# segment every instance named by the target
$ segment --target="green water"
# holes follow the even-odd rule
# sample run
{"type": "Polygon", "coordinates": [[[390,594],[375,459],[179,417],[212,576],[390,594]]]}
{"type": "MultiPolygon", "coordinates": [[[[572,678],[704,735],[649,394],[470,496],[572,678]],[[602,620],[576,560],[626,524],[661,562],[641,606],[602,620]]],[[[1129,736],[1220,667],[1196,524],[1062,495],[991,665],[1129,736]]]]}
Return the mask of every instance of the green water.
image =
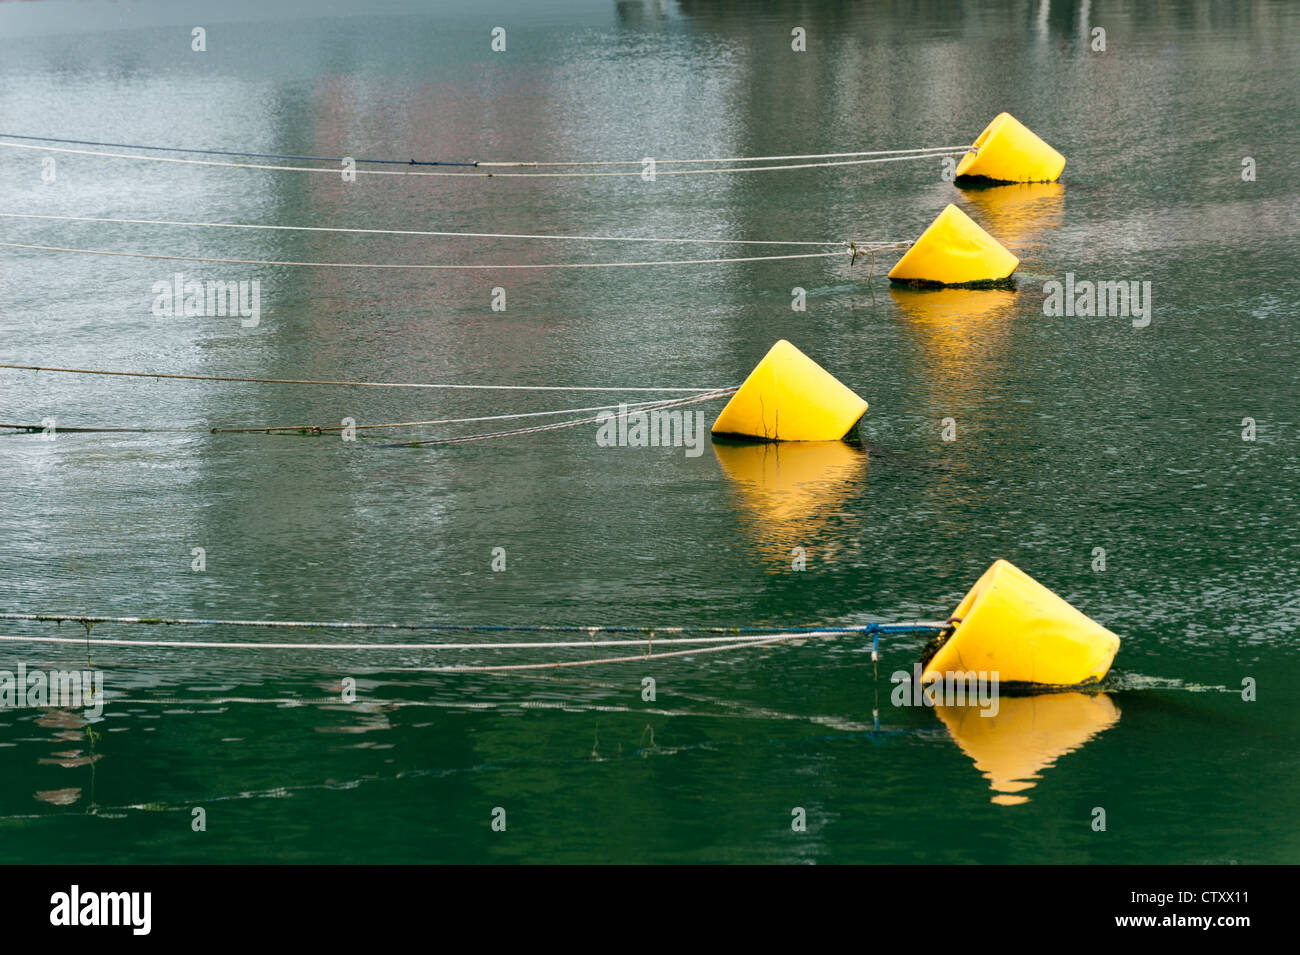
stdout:
{"type": "MultiPolygon", "coordinates": [[[[1124,639],[1103,696],[1010,701],[997,727],[891,704],[889,673],[911,667],[922,637],[885,640],[878,680],[857,638],[536,674],[429,674],[418,667],[538,660],[523,651],[357,653],[94,647],[108,702],[97,720],[69,708],[0,709],[0,862],[128,861],[1255,862],[1298,862],[1295,685],[1300,679],[1300,404],[1297,400],[1297,6],[1278,3],[834,4],[577,2],[564,4],[382,5],[363,17],[330,3],[301,12],[236,3],[220,17],[149,5],[8,5],[0,14],[0,131],[82,139],[337,156],[539,159],[781,155],[968,143],[997,112],[1010,110],[1069,158],[1062,186],[959,191],[934,161],[721,176],[460,180],[280,173],[3,150],[0,210],[83,216],[468,231],[819,240],[912,239],[950,201],[1020,256],[1017,291],[897,292],[869,262],[822,259],[648,269],[435,273],[207,265],[2,249],[0,362],[223,375],[493,383],[718,386],[738,383],[776,339],[788,338],[871,402],[854,447],[770,452],[597,447],[593,427],[438,449],[379,449],[380,440],[189,433],[0,436],[0,601],[4,609],[124,615],[502,623],[797,626],[944,617],[995,557],[1012,560],[1124,639]],[[262,320],[154,317],[152,286],[179,271],[197,279],[260,280],[262,320]],[[1044,316],[1044,281],[1151,281],[1153,318],[1044,316]],[[207,53],[190,51],[193,25],[207,27],[207,53]],[[808,52],[789,49],[794,26],[807,29],[808,52]],[[358,703],[338,699],[343,679],[357,680],[358,703]],[[488,48],[496,25],[508,29],[505,53],[488,48]],[[43,156],[56,155],[56,181],[41,181],[43,156]]],[[[602,404],[606,396],[345,390],[0,372],[0,421],[170,427],[408,421],[602,404]]],[[[730,249],[211,230],[1,219],[0,241],[231,258],[352,262],[560,262],[753,254],[730,249]]],[[[101,627],[95,637],[393,642],[412,636],[101,627]]],[[[85,666],[82,646],[3,644],[0,669],[85,666]]],[[[0,634],[79,636],[78,625],[5,623],[0,634]]]]}

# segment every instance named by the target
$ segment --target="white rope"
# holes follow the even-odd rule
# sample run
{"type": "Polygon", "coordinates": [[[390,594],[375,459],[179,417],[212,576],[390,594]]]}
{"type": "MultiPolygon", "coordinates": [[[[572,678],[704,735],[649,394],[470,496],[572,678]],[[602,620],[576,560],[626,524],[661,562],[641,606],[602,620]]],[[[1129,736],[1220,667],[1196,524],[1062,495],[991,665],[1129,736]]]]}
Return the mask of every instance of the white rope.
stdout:
{"type": "Polygon", "coordinates": [[[385,651],[492,650],[533,649],[581,649],[599,647],[653,646],[659,644],[697,645],[720,644],[746,645],[778,639],[783,640],[840,635],[844,632],[831,630],[797,633],[757,635],[750,637],[734,634],[724,636],[617,639],[569,641],[435,643],[306,643],[218,641],[176,641],[109,638],[20,636],[0,635],[0,641],[15,643],[34,643],[82,646],[151,647],[155,648],[202,649],[385,651]]]}
{"type": "Polygon", "coordinates": [[[223,382],[392,388],[468,390],[485,390],[559,392],[679,392],[695,394],[723,390],[715,387],[711,388],[621,386],[555,386],[533,385],[457,384],[330,380],[278,379],[247,377],[193,375],[187,374],[100,370],[13,364],[0,364],[0,369],[91,375],[223,382]]]}
{"type": "MultiPolygon", "coordinates": [[[[663,625],[645,626],[537,624],[533,625],[509,624],[505,625],[347,621],[257,620],[239,619],[181,618],[16,612],[0,612],[0,620],[88,624],[92,625],[109,624],[260,628],[264,629],[397,630],[411,631],[420,630],[499,632],[579,632],[589,635],[599,633],[634,632],[678,634],[704,632],[722,634],[736,639],[796,632],[863,632],[863,627],[837,628],[817,627],[779,628],[696,627],[663,625]]],[[[902,623],[888,626],[931,629],[944,629],[945,623],[902,623]]]]}
{"type": "MultiPolygon", "coordinates": [[[[833,726],[844,725],[851,731],[866,731],[872,729],[871,724],[858,724],[818,715],[805,716],[763,709],[741,709],[728,712],[711,712],[707,710],[671,710],[654,707],[637,708],[613,704],[590,704],[562,701],[529,700],[511,701],[478,701],[420,700],[361,697],[349,705],[356,706],[359,715],[411,707],[453,710],[475,710],[482,711],[523,709],[582,713],[586,712],[733,720],[738,719],[799,722],[833,726]]],[[[203,706],[241,704],[265,704],[285,707],[308,706],[338,706],[341,702],[341,695],[329,697],[268,697],[222,696],[203,698],[165,697],[148,699],[105,695],[104,704],[116,706],[203,706]]],[[[47,708],[36,705],[14,705],[15,709],[47,708]]]]}
{"type": "Polygon", "coordinates": [[[368,269],[419,270],[516,270],[642,267],[737,263],[834,257],[869,253],[877,249],[845,249],[832,252],[787,254],[782,255],[674,260],[587,263],[489,264],[452,265],[446,264],[343,263],[241,259],[97,250],[6,242],[0,242],[0,247],[94,255],[241,265],[368,269]]]}
{"type": "MultiPolygon", "coordinates": [[[[306,429],[323,432],[376,430],[404,427],[419,427],[501,420],[506,420],[596,411],[631,409],[651,410],[675,408],[691,403],[697,398],[701,401],[728,396],[735,392],[734,388],[703,392],[686,399],[662,399],[578,408],[561,409],[524,413],[513,413],[485,416],[440,419],[436,420],[329,426],[305,426],[301,425],[254,427],[222,427],[210,429],[211,433],[298,431],[306,429]]],[[[589,423],[582,420],[571,424],[589,423]]]]}
{"type": "MultiPolygon", "coordinates": [[[[846,240],[822,241],[794,241],[696,238],[632,237],[600,235],[554,235],[407,230],[228,223],[148,219],[97,217],[0,212],[0,217],[4,218],[166,226],[335,233],[377,235],[573,241],[599,241],[662,244],[698,244],[826,247],[848,245],[846,240]]],[[[880,240],[879,244],[889,244],[897,240],[880,240]]],[[[859,241],[859,245],[870,244],[859,241]]]]}
{"type": "MultiPolygon", "coordinates": [[[[35,150],[118,159],[230,168],[317,173],[340,175],[338,167],[311,167],[189,159],[77,149],[6,142],[0,142],[0,147],[35,150]]],[[[357,175],[463,178],[583,178],[600,177],[640,177],[643,171],[611,172],[536,172],[514,173],[480,172],[456,172],[425,170],[381,170],[356,168],[348,171],[357,175]]],[[[656,161],[656,176],[695,175],[786,170],[840,166],[850,166],[936,158],[944,153],[936,152],[896,155],[873,158],[758,166],[697,169],[658,170],[656,161]]],[[[953,154],[968,151],[968,146],[948,151],[953,154]]]]}
{"type": "MultiPolygon", "coordinates": [[[[637,409],[637,413],[663,411],[730,396],[739,389],[732,387],[687,396],[590,407],[431,420],[344,425],[290,425],[222,426],[202,428],[175,428],[159,427],[141,428],[120,426],[66,426],[61,429],[66,433],[177,433],[200,434],[237,433],[260,434],[309,432],[315,434],[334,432],[380,430],[538,417],[597,411],[620,411],[619,418],[629,409],[637,409]]],[[[512,431],[419,441],[419,445],[439,445],[565,429],[603,421],[602,415],[512,431]]],[[[24,431],[38,431],[40,426],[32,424],[0,423],[0,428],[24,431]]]]}
{"type": "MultiPolygon", "coordinates": [[[[900,149],[812,154],[779,155],[773,156],[682,159],[654,159],[656,165],[786,161],[797,160],[829,159],[926,153],[945,154],[969,151],[971,146],[961,145],[900,149]]],[[[478,161],[476,165],[482,167],[565,167],[580,166],[645,165],[645,159],[635,160],[607,161],[496,162],[478,161]]]]}
{"type": "MultiPolygon", "coordinates": [[[[570,419],[556,423],[537,425],[525,428],[455,437],[434,439],[383,445],[380,447],[402,447],[447,446],[483,440],[517,436],[562,430],[604,421],[605,415],[600,416],[570,419]]],[[[734,394],[739,387],[715,392],[664,401],[653,405],[654,410],[661,411],[707,401],[711,401],[734,394]]],[[[229,429],[214,429],[214,433],[220,431],[229,429]]]]}
{"type": "Polygon", "coordinates": [[[615,664],[690,655],[723,652],[808,638],[819,634],[791,634],[736,643],[725,646],[706,647],[701,649],[679,650],[666,653],[635,655],[600,659],[526,664],[461,666],[414,668],[426,672],[462,672],[517,671],[566,668],[615,664]]]}
{"type": "MultiPolygon", "coordinates": [[[[487,416],[442,419],[440,420],[404,422],[378,425],[357,425],[356,430],[379,428],[438,425],[514,419],[595,411],[640,408],[651,410],[669,402],[648,400],[636,402],[625,402],[618,404],[553,410],[525,413],[516,413],[487,416]]],[[[716,396],[711,392],[702,392],[700,396],[721,397],[732,389],[721,389],[716,396]]],[[[321,430],[338,430],[338,427],[321,430]]]]}

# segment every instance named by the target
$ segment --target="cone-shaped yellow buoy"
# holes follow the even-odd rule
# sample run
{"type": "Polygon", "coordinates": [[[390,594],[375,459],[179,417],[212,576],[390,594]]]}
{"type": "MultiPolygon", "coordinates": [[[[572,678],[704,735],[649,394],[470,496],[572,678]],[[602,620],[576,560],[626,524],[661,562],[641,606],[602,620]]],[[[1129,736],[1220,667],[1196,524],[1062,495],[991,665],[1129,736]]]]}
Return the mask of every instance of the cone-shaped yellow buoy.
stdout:
{"type": "Polygon", "coordinates": [[[867,410],[868,404],[789,342],[781,339],[767,353],[723,409],[712,428],[712,433],[768,441],[832,441],[842,439],[867,410]]]}
{"type": "Polygon", "coordinates": [[[953,204],[949,204],[909,249],[888,274],[891,281],[917,285],[968,285],[995,284],[1006,281],[1020,262],[1017,258],[953,204]]]}
{"type": "Polygon", "coordinates": [[[966,153],[956,167],[955,175],[957,183],[985,181],[998,182],[1050,182],[1058,179],[1065,164],[1065,157],[1008,113],[1002,112],[988,125],[976,140],[971,151],[966,153]]]}
{"type": "Polygon", "coordinates": [[[1120,711],[1104,693],[1053,692],[1027,697],[1000,697],[997,710],[992,717],[984,706],[936,705],[935,710],[957,744],[989,782],[993,803],[1001,805],[1021,804],[1029,801],[1023,792],[1034,787],[1043,770],[1052,767],[1060,757],[1081,747],[1095,736],[1114,726],[1120,720],[1120,711]]]}
{"type": "Polygon", "coordinates": [[[941,679],[944,674],[974,671],[996,672],[999,682],[1067,686],[1100,681],[1108,671],[1120,644],[1119,638],[1005,560],[998,560],[989,568],[959,604],[952,616],[961,621],[924,667],[921,683],[941,679]]]}

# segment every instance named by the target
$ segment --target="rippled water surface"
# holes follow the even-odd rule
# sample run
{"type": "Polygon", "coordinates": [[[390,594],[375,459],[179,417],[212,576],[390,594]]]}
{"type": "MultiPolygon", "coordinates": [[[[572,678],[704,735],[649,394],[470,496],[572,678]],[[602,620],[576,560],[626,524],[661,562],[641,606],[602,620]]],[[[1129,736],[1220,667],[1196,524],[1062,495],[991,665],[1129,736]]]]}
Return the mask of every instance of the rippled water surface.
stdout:
{"type": "MultiPolygon", "coordinates": [[[[437,674],[420,667],[538,660],[524,651],[309,651],[4,643],[0,670],[94,667],[104,672],[103,714],[45,707],[0,709],[0,859],[7,861],[176,861],[1297,862],[1297,719],[1289,700],[1300,675],[1300,401],[1297,397],[1297,90],[1300,8],[1288,3],[929,4],[593,2],[284,8],[234,3],[217,16],[164,5],[8,4],[0,12],[0,132],[303,155],[525,160],[780,155],[968,143],[997,112],[1010,110],[1069,158],[1062,184],[959,191],[936,160],[732,175],[485,180],[277,172],[2,149],[0,211],[70,216],[481,232],[866,241],[913,238],[951,201],[1021,257],[1016,290],[919,292],[889,288],[886,257],[581,270],[431,272],[241,266],[0,248],[0,363],[268,378],[712,387],[737,384],[777,338],[788,338],[871,402],[853,445],[601,449],[593,426],[443,448],[382,448],[383,439],[207,433],[211,427],[401,422],[604,404],[608,395],[370,390],[0,372],[0,422],[188,431],[0,436],[0,602],[5,610],[123,615],[495,623],[792,626],[944,618],[995,557],[1009,558],[1124,639],[1103,691],[1004,700],[1000,715],[892,706],[889,673],[912,666],[921,637],[886,639],[878,679],[858,638],[541,673],[437,674]],[[1151,281],[1153,321],[1044,315],[1044,282],[1069,272],[1081,279],[1151,281]],[[261,282],[261,319],[154,316],[154,283],[188,278],[261,282]],[[207,53],[189,49],[194,24],[207,28],[207,53]],[[807,29],[808,52],[790,50],[793,27],[807,29]],[[507,28],[506,52],[489,50],[496,25],[507,28]],[[807,832],[791,832],[793,808],[806,809],[807,832]]],[[[766,250],[213,229],[2,218],[0,242],[235,259],[407,263],[550,263],[762,254],[766,250]]],[[[95,638],[396,642],[425,636],[100,626],[95,638]]],[[[80,625],[8,622],[6,635],[84,637],[80,625]]]]}

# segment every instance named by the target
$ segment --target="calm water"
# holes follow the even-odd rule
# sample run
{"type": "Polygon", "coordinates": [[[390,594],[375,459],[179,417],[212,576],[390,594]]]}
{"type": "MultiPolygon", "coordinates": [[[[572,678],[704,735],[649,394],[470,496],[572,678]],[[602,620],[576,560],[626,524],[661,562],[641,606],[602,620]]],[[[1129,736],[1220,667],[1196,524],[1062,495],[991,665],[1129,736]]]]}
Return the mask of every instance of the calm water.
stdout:
{"type": "MultiPolygon", "coordinates": [[[[496,623],[803,625],[944,617],[992,560],[1006,556],[1124,638],[1104,693],[1005,701],[1000,720],[891,706],[888,673],[911,666],[921,638],[887,640],[878,681],[858,639],[528,675],[430,675],[419,666],[535,660],[522,652],[381,653],[93,648],[109,699],[99,720],[69,709],[0,709],[0,861],[176,861],[1299,862],[1295,685],[1300,679],[1300,403],[1297,399],[1297,90],[1300,8],[1288,3],[941,4],[923,14],[857,4],[578,2],[386,6],[363,18],[334,3],[299,16],[235,4],[221,18],[148,5],[13,4],[0,11],[0,130],[31,135],[318,155],[530,159],[736,156],[966,143],[1006,108],[1068,156],[1063,185],[965,192],[944,181],[938,160],[733,176],[483,181],[263,172],[57,154],[55,182],[42,182],[42,152],[4,150],[0,212],[413,229],[821,240],[911,238],[953,201],[1021,257],[1018,291],[905,292],[841,259],[595,271],[416,273],[230,266],[0,249],[0,362],[225,375],[458,382],[713,386],[737,383],[777,338],[789,338],[871,402],[856,447],[679,450],[597,448],[593,427],[441,449],[381,449],[373,438],[110,434],[0,437],[0,605],[11,611],[496,623]],[[1044,317],[1043,282],[1070,271],[1081,279],[1151,281],[1155,317],[1143,330],[1123,318],[1044,317]],[[194,279],[260,280],[262,320],[154,317],[152,286],[181,270],[194,279]],[[345,677],[358,680],[359,704],[337,701],[345,677]],[[193,25],[207,27],[207,53],[189,50],[193,25]],[[792,27],[807,28],[809,52],[790,51],[792,27]],[[1107,29],[1106,52],[1089,50],[1091,27],[1107,29]],[[507,27],[507,52],[488,49],[496,25],[507,27]],[[807,810],[807,833],[791,832],[792,808],[807,810]],[[1258,680],[1258,702],[1240,700],[1245,677],[1258,680]],[[807,288],[807,311],[790,309],[793,287],[807,288]],[[191,831],[192,808],[207,810],[207,832],[191,831]],[[491,831],[493,807],[507,810],[507,832],[491,831]],[[806,548],[807,570],[791,570],[791,548],[806,548]]],[[[604,396],[391,392],[79,377],[0,371],[0,421],[179,427],[417,420],[598,404],[604,396]]],[[[232,258],[375,262],[554,262],[740,254],[733,250],[193,229],[5,219],[2,241],[232,258]]],[[[81,646],[4,644],[0,669],[85,666],[81,646]]],[[[102,627],[94,636],[276,640],[263,632],[102,627]]],[[[77,636],[81,627],[8,623],[0,633],[77,636]]],[[[313,633],[280,639],[390,641],[393,635],[313,633]]]]}

